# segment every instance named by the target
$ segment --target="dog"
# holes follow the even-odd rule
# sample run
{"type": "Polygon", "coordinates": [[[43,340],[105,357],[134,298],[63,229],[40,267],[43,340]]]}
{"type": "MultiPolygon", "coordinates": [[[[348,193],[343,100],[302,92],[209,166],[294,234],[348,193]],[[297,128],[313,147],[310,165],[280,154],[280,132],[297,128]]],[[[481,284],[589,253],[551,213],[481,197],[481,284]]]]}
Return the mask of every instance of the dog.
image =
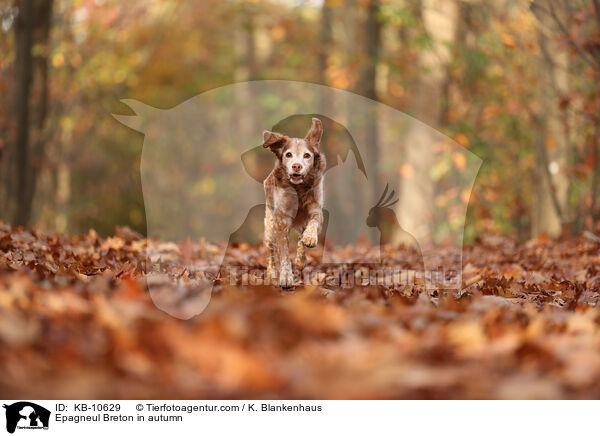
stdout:
{"type": "Polygon", "coordinates": [[[319,232],[323,223],[323,188],[324,172],[326,167],[325,156],[320,150],[321,138],[323,133],[322,122],[317,118],[312,118],[312,124],[305,138],[292,138],[275,132],[263,131],[263,147],[268,148],[274,153],[277,159],[274,168],[263,182],[266,200],[264,241],[268,251],[267,272],[270,279],[284,289],[292,287],[294,283],[292,268],[289,256],[289,233],[292,228],[300,233],[295,261],[296,268],[301,271],[304,267],[306,260],[305,246],[311,248],[317,245],[319,232]]]}

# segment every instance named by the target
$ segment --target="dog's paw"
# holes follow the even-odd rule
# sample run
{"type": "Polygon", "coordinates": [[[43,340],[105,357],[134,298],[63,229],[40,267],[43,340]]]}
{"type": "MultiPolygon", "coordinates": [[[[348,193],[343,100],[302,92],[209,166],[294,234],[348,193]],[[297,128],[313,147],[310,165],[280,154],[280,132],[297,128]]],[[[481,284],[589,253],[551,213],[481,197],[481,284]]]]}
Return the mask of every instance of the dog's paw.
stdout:
{"type": "Polygon", "coordinates": [[[302,244],[309,248],[312,248],[316,246],[318,241],[318,235],[315,229],[311,227],[306,229],[303,233],[302,238],[302,244]]]}
{"type": "Polygon", "coordinates": [[[294,283],[294,278],[292,270],[291,265],[287,265],[282,267],[278,275],[278,283],[281,288],[287,289],[293,287],[294,283]]]}

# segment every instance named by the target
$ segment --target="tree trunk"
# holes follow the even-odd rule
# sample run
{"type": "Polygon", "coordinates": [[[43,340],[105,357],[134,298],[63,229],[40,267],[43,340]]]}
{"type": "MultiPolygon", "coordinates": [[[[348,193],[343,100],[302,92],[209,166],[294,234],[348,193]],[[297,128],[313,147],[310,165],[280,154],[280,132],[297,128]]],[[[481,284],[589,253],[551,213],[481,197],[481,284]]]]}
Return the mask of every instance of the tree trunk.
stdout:
{"type": "MultiPolygon", "coordinates": [[[[324,0],[321,11],[320,32],[320,36],[318,58],[318,80],[320,84],[324,85],[328,84],[327,76],[328,60],[332,42],[332,10],[330,4],[331,0],[324,0]]],[[[320,110],[323,114],[329,112],[329,108],[332,103],[327,99],[322,97],[320,101],[320,110]]]]}
{"type": "MultiPolygon", "coordinates": [[[[240,7],[239,17],[234,30],[235,67],[234,74],[234,81],[239,82],[236,88],[236,99],[242,107],[252,108],[236,116],[235,121],[242,137],[249,138],[247,146],[251,147],[262,139],[261,134],[262,130],[270,130],[272,126],[260,125],[259,120],[265,119],[261,114],[262,106],[256,103],[256,92],[252,81],[257,79],[259,67],[259,61],[257,57],[257,18],[256,5],[244,2],[240,7]]],[[[246,233],[242,236],[244,242],[253,242],[254,235],[246,233]]],[[[252,199],[258,204],[264,202],[264,196],[257,196],[252,199]]]]}
{"type": "MultiPolygon", "coordinates": [[[[545,13],[539,13],[540,26],[538,28],[538,35],[541,54],[539,99],[543,114],[539,120],[538,138],[536,142],[537,163],[535,193],[533,197],[532,224],[531,228],[532,238],[544,232],[550,236],[555,237],[559,235],[566,220],[566,209],[569,180],[566,171],[569,147],[566,111],[559,108],[559,103],[561,96],[566,95],[569,88],[569,53],[561,45],[555,33],[548,33],[555,27],[552,18],[545,13]]],[[[561,11],[556,8],[556,13],[563,19],[561,11]]]]}
{"type": "Polygon", "coordinates": [[[600,211],[598,211],[597,200],[600,182],[600,126],[596,123],[593,128],[594,129],[593,138],[593,146],[594,168],[592,177],[591,208],[590,214],[593,222],[592,230],[595,231],[595,227],[600,216],[600,211]]]}
{"type": "MultiPolygon", "coordinates": [[[[362,66],[358,87],[361,94],[374,101],[378,101],[377,90],[377,69],[379,61],[381,38],[380,4],[379,0],[368,0],[367,5],[367,13],[364,36],[364,48],[366,57],[362,66]]],[[[367,166],[371,169],[369,176],[370,182],[370,200],[374,205],[380,195],[381,184],[379,180],[377,166],[379,162],[378,137],[378,117],[376,105],[372,105],[370,110],[366,114],[365,127],[366,125],[365,137],[367,166]]]]}
{"type": "Polygon", "coordinates": [[[11,197],[11,207],[13,215],[12,221],[13,225],[25,225],[29,219],[30,209],[30,203],[26,197],[30,191],[28,186],[30,167],[29,145],[30,139],[29,122],[30,114],[29,105],[33,65],[32,56],[34,22],[34,0],[22,0],[19,4],[19,10],[15,25],[15,93],[14,98],[16,133],[16,138],[11,151],[11,158],[12,164],[10,169],[12,173],[8,193],[11,197]]]}
{"type": "Polygon", "coordinates": [[[42,165],[45,160],[45,146],[48,136],[46,122],[49,104],[49,89],[48,82],[49,70],[48,66],[50,35],[53,0],[36,0],[33,64],[31,109],[31,134],[30,138],[32,151],[31,160],[31,170],[29,174],[29,189],[28,196],[30,203],[33,203],[38,178],[42,169],[42,165]]]}
{"type": "Polygon", "coordinates": [[[13,225],[27,225],[30,220],[37,173],[42,158],[44,139],[43,131],[48,107],[47,74],[47,60],[52,0],[20,0],[15,26],[15,76],[14,99],[16,136],[10,152],[9,161],[8,196],[13,225]]]}
{"type": "MultiPolygon", "coordinates": [[[[448,73],[448,66],[451,54],[448,45],[455,40],[458,15],[458,6],[454,0],[424,0],[421,5],[421,14],[424,27],[431,41],[431,48],[419,54],[419,69],[422,73],[416,86],[415,98],[412,113],[419,120],[432,127],[439,127],[443,112],[442,100],[444,96],[448,73]]],[[[405,167],[410,169],[401,181],[400,188],[400,198],[397,213],[401,226],[413,229],[420,229],[419,235],[412,235],[418,238],[422,235],[431,235],[433,223],[434,186],[429,173],[432,165],[431,144],[434,140],[430,131],[417,123],[411,123],[405,142],[405,167]]],[[[411,241],[399,240],[394,242],[410,243],[411,241]]]]}
{"type": "MultiPolygon", "coordinates": [[[[237,82],[243,82],[250,81],[256,78],[257,63],[256,56],[255,21],[255,15],[253,5],[243,4],[240,15],[240,19],[234,31],[236,64],[234,74],[234,80],[237,82]]],[[[237,97],[245,107],[253,107],[253,96],[251,83],[239,86],[237,97]]],[[[248,111],[239,121],[241,130],[244,136],[251,137],[254,126],[254,117],[253,111],[248,111]]]]}

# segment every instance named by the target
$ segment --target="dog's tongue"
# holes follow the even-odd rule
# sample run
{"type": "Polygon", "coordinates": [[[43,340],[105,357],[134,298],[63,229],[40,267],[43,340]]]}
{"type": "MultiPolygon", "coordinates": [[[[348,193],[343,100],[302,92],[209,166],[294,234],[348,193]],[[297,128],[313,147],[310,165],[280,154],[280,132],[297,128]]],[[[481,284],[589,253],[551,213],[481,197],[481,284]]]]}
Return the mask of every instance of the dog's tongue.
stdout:
{"type": "Polygon", "coordinates": [[[298,183],[302,181],[303,180],[303,176],[301,175],[297,175],[293,174],[292,176],[291,174],[291,181],[295,183],[298,183]]]}

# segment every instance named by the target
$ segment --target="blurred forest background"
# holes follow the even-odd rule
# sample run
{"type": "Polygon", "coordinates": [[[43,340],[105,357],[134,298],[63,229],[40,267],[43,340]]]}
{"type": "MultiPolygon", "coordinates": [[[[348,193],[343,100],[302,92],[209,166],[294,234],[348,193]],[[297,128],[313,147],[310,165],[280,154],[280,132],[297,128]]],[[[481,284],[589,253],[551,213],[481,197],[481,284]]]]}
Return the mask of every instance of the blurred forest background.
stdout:
{"type": "MultiPolygon", "coordinates": [[[[545,233],[554,237],[564,233],[599,230],[600,203],[600,0],[308,0],[304,1],[184,0],[0,0],[0,220],[55,232],[79,234],[93,228],[103,235],[112,233],[116,225],[127,225],[145,234],[145,220],[139,169],[143,136],[118,124],[111,113],[131,114],[118,100],[130,97],[159,108],[170,108],[202,92],[238,81],[272,79],[306,81],[352,91],[412,115],[444,133],[484,160],[470,200],[466,234],[469,239],[488,233],[502,233],[523,240],[545,233]]],[[[415,170],[409,162],[397,168],[402,177],[413,178],[415,170]]],[[[466,162],[450,156],[450,164],[460,169],[466,162]]],[[[376,148],[377,131],[367,139],[376,148]]]]}

